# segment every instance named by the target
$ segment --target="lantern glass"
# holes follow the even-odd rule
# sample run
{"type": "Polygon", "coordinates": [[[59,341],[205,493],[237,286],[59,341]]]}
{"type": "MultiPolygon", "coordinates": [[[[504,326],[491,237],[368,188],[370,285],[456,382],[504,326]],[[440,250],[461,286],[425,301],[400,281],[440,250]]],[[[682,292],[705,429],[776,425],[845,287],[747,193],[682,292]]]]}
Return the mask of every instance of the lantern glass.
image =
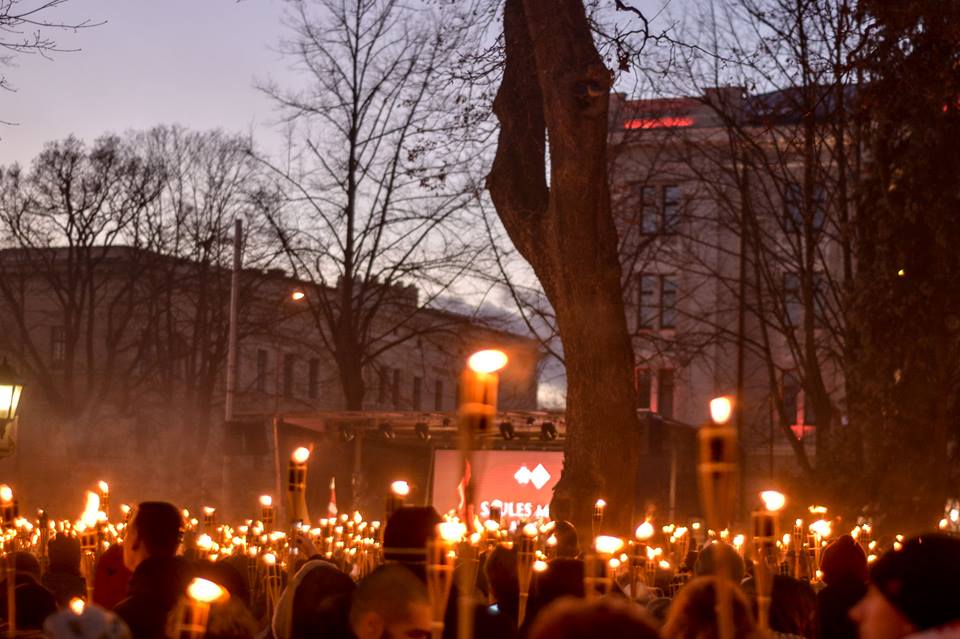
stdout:
{"type": "Polygon", "coordinates": [[[0,421],[9,421],[16,417],[23,388],[23,384],[9,365],[5,359],[0,364],[0,421]]]}

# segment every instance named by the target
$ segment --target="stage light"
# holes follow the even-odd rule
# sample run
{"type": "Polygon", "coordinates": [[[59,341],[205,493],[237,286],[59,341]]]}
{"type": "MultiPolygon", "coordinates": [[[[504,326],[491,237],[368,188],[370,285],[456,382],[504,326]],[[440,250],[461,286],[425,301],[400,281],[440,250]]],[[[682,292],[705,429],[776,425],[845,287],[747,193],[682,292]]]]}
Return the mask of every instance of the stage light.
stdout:
{"type": "Polygon", "coordinates": [[[379,432],[385,439],[390,440],[394,439],[396,435],[391,424],[387,422],[384,422],[379,425],[379,432]]]}
{"type": "Polygon", "coordinates": [[[428,424],[424,422],[417,422],[414,427],[415,432],[418,438],[423,441],[427,441],[430,440],[431,436],[428,424]]]}
{"type": "Polygon", "coordinates": [[[556,440],[558,437],[558,431],[556,425],[550,421],[545,421],[541,423],[541,440],[548,441],[556,440]]]}
{"type": "Polygon", "coordinates": [[[499,424],[499,428],[501,435],[503,439],[508,441],[514,439],[516,434],[514,427],[512,423],[508,421],[504,421],[499,424]]]}

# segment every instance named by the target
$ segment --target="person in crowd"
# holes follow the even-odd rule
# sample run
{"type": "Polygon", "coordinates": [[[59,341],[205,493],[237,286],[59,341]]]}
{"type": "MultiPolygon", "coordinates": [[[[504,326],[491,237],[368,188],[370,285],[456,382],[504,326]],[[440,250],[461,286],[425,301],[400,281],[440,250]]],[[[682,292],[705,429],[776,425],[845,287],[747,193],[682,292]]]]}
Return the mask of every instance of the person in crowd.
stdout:
{"type": "Polygon", "coordinates": [[[380,567],[360,582],[353,594],[349,615],[349,622],[356,639],[427,639],[431,638],[432,618],[431,609],[425,585],[408,569],[399,565],[389,565],[380,567]]]}
{"type": "Polygon", "coordinates": [[[739,584],[745,578],[745,567],[744,562],[735,548],[727,543],[719,541],[712,541],[707,543],[701,548],[693,565],[693,573],[695,577],[710,576],[720,576],[721,571],[726,572],[724,576],[739,584]]]}
{"type": "MultiPolygon", "coordinates": [[[[14,554],[14,576],[16,615],[16,623],[18,631],[40,631],[45,618],[57,610],[56,595],[40,584],[41,567],[36,557],[28,552],[19,551],[14,554]]],[[[0,581],[0,614],[5,622],[9,619],[7,607],[8,603],[6,596],[7,582],[5,578],[0,581]]]]}
{"type": "Polygon", "coordinates": [[[860,639],[900,639],[905,637],[939,639],[960,638],[960,538],[939,534],[927,534],[908,540],[900,550],[889,551],[873,564],[869,574],[869,586],[865,595],[850,611],[851,618],[857,625],[860,639]]]}
{"type": "Polygon", "coordinates": [[[571,522],[561,520],[557,522],[553,534],[557,538],[556,557],[561,558],[578,558],[580,553],[578,534],[576,529],[571,522]]]}
{"type": "Polygon", "coordinates": [[[272,620],[271,627],[274,639],[350,639],[349,614],[352,594],[355,588],[354,580],[327,561],[311,560],[301,568],[283,591],[272,620]]]}
{"type": "Polygon", "coordinates": [[[247,606],[241,600],[231,597],[224,602],[218,603],[212,606],[209,613],[207,629],[204,639],[254,639],[258,634],[259,626],[247,606]]]}
{"type": "Polygon", "coordinates": [[[503,546],[497,546],[488,556],[484,566],[484,571],[490,592],[490,596],[495,605],[498,612],[515,625],[519,616],[519,584],[517,570],[517,555],[514,549],[503,546]]]}
{"type": "Polygon", "coordinates": [[[106,550],[101,556],[97,563],[94,574],[94,581],[93,602],[105,609],[111,609],[119,603],[126,595],[132,573],[124,566],[123,547],[116,544],[106,550]]]}
{"type": "Polygon", "coordinates": [[[80,569],[81,563],[81,549],[79,541],[75,538],[59,535],[47,543],[48,567],[42,578],[42,584],[54,593],[60,607],[65,607],[72,598],[86,596],[86,583],[80,569]]]}
{"type": "MultiPolygon", "coordinates": [[[[671,606],[661,633],[662,639],[717,639],[719,636],[717,610],[717,591],[722,582],[720,578],[712,576],[694,578],[681,589],[671,606]]],[[[758,639],[758,635],[748,599],[744,593],[729,580],[723,580],[731,606],[734,639],[758,639]]]]}
{"type": "Polygon", "coordinates": [[[659,636],[654,621],[638,606],[620,598],[606,597],[590,602],[580,599],[566,597],[559,599],[546,608],[533,623],[529,635],[530,639],[592,639],[601,637],[605,639],[658,639],[659,636]]]}
{"type": "Polygon", "coordinates": [[[71,608],[64,609],[48,617],[43,625],[43,635],[49,639],[130,639],[130,630],[118,616],[95,605],[86,605],[79,613],[71,608]]]}
{"type": "Polygon", "coordinates": [[[114,610],[129,626],[133,639],[161,639],[165,634],[166,618],[184,592],[192,576],[193,569],[185,559],[176,556],[181,539],[183,523],[180,512],[173,504],[162,502],[143,502],[138,507],[127,529],[123,549],[124,565],[132,572],[127,597],[115,606],[114,610]]]}
{"type": "Polygon", "coordinates": [[[524,627],[523,631],[528,631],[540,612],[559,599],[564,597],[583,598],[585,594],[584,589],[584,565],[581,560],[570,558],[557,558],[549,562],[545,571],[533,574],[524,627]]]}
{"type": "Polygon", "coordinates": [[[851,609],[865,595],[867,588],[867,557],[861,546],[849,535],[842,535],[835,540],[824,550],[819,568],[822,574],[821,578],[825,585],[817,594],[817,612],[818,636],[827,639],[857,639],[857,629],[849,615],[851,609]]]}
{"type": "Polygon", "coordinates": [[[806,582],[784,575],[774,575],[771,592],[770,618],[770,630],[776,635],[783,638],[800,639],[798,638],[813,639],[817,636],[816,613],[817,599],[813,588],[806,582]]]}

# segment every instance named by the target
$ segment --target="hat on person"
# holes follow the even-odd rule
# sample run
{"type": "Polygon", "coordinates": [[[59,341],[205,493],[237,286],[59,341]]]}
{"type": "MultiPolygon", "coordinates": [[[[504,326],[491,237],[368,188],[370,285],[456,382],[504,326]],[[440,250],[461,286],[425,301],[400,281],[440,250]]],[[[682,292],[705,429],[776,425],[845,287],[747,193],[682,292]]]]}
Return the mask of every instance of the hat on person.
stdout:
{"type": "Polygon", "coordinates": [[[833,542],[824,550],[820,566],[824,583],[828,585],[836,584],[845,581],[856,581],[862,583],[866,582],[867,576],[867,559],[864,550],[850,535],[842,535],[833,542]]]}
{"type": "Polygon", "coordinates": [[[875,562],[870,572],[871,581],[892,605],[896,608],[919,630],[934,628],[960,619],[960,539],[940,534],[928,534],[911,539],[904,543],[900,550],[890,551],[875,562]]]}
{"type": "Polygon", "coordinates": [[[394,512],[386,523],[383,540],[384,560],[405,563],[425,563],[427,542],[436,536],[436,526],[440,523],[441,519],[433,507],[402,507],[394,512]]]}

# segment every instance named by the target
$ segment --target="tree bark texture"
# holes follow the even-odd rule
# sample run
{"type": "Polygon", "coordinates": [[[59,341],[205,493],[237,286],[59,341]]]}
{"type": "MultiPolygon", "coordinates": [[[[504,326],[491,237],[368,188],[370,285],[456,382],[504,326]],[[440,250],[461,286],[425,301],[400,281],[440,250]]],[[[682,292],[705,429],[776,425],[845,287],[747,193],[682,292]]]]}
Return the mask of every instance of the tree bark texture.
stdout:
{"type": "Polygon", "coordinates": [[[625,531],[632,523],[640,438],[632,378],[633,358],[621,290],[621,272],[607,176],[608,101],[612,78],[595,47],[581,0],[506,0],[504,19],[506,58],[503,80],[493,106],[501,127],[496,156],[487,184],[499,215],[515,246],[532,266],[556,314],[564,354],[567,377],[566,443],[564,469],[553,498],[552,515],[570,520],[582,528],[588,524],[595,499],[602,498],[608,502],[607,523],[611,529],[625,531]],[[548,139],[550,179],[547,184],[546,161],[548,139]]]}

